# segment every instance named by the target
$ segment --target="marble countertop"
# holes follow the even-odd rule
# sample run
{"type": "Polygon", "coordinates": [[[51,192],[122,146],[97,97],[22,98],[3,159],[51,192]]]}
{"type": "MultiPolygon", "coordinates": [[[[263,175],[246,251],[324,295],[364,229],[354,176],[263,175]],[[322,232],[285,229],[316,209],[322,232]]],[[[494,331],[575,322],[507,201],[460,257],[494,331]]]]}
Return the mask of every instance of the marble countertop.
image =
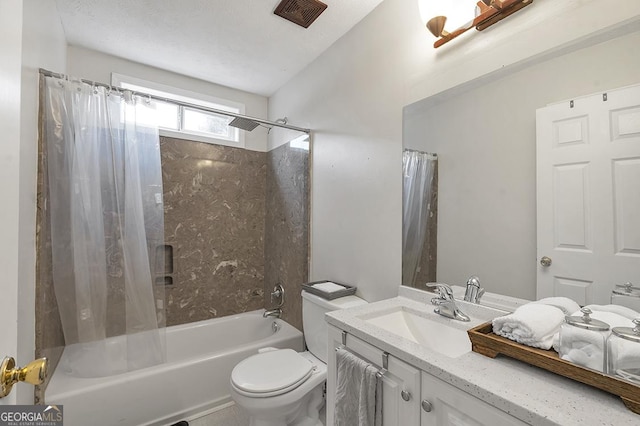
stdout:
{"type": "MultiPolygon", "coordinates": [[[[393,309],[402,305],[422,310],[433,294],[418,290],[401,288],[398,297],[344,310],[330,312],[325,316],[328,323],[364,340],[398,358],[448,383],[527,423],[534,425],[608,425],[613,426],[640,425],[640,416],[628,410],[619,397],[501,355],[494,359],[472,352],[453,359],[429,350],[417,344],[365,322],[360,317],[379,310],[393,309]]],[[[460,302],[461,309],[473,317],[474,305],[460,302]]],[[[471,322],[471,327],[478,325],[471,322]]]]}

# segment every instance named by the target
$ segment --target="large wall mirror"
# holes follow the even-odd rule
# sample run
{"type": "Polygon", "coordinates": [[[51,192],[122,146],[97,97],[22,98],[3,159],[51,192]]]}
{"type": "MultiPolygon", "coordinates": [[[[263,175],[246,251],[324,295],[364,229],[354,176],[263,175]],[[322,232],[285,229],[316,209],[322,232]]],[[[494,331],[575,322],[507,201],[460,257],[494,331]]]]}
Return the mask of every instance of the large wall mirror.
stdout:
{"type": "MultiPolygon", "coordinates": [[[[435,280],[453,285],[464,285],[471,275],[479,276],[483,287],[488,291],[532,300],[536,298],[536,274],[541,266],[536,252],[536,159],[536,110],[549,104],[599,92],[640,83],[640,55],[636,54],[640,42],[640,30],[635,27],[586,42],[581,47],[519,68],[501,76],[470,84],[408,106],[404,109],[404,150],[419,151],[437,159],[436,177],[437,223],[425,226],[432,241],[421,247],[432,252],[417,256],[423,261],[415,262],[416,255],[403,255],[403,284],[423,288],[425,282],[435,280]],[[416,274],[404,270],[410,261],[421,271],[430,270],[431,276],[416,279],[416,274]]],[[[412,224],[405,213],[404,229],[412,224]]],[[[636,282],[640,284],[640,258],[636,282]]]]}

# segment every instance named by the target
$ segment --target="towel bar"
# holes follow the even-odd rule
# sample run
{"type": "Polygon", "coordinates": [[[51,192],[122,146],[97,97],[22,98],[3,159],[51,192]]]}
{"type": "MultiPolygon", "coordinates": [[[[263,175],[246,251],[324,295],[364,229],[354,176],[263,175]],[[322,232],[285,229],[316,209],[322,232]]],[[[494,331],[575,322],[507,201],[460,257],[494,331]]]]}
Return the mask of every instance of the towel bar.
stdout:
{"type": "Polygon", "coordinates": [[[384,375],[388,370],[388,365],[389,353],[385,352],[383,352],[382,357],[382,365],[383,365],[382,369],[378,371],[377,376],[378,378],[382,378],[384,375]]]}
{"type": "MultiPolygon", "coordinates": [[[[388,370],[389,353],[383,350],[382,357],[382,367],[376,374],[377,378],[382,378],[388,370]]],[[[335,348],[336,353],[340,349],[348,350],[352,353],[349,349],[346,344],[347,338],[347,332],[342,330],[341,337],[341,345],[335,348]]]]}

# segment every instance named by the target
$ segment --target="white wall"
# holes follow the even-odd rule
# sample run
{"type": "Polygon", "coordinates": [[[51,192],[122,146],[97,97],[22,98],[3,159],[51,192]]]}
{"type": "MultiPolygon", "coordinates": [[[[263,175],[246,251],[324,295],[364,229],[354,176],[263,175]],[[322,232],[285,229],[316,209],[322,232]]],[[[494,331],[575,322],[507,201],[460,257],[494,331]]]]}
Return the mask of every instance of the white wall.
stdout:
{"type": "Polygon", "coordinates": [[[358,285],[360,295],[370,301],[395,295],[401,278],[401,180],[402,110],[404,106],[459,85],[510,67],[516,68],[524,61],[579,42],[590,33],[597,33],[630,20],[638,20],[640,4],[637,0],[618,0],[615,7],[604,8],[598,0],[537,0],[524,10],[482,33],[470,32],[437,50],[432,48],[434,39],[420,23],[416,0],[386,0],[315,61],[273,95],[268,102],[270,119],[286,114],[294,124],[313,128],[312,205],[312,224],[311,279],[329,278],[358,285]]]}
{"type": "Polygon", "coordinates": [[[618,87],[640,83],[640,56],[633,51],[640,45],[640,31],[552,59],[436,103],[427,101],[413,105],[405,110],[405,147],[439,154],[438,233],[438,281],[463,284],[471,274],[480,276],[483,286],[489,291],[530,299],[536,296],[536,157],[535,110],[550,103],[618,87]]]}
{"type": "MultiPolygon", "coordinates": [[[[210,96],[229,100],[245,104],[245,115],[266,119],[268,101],[266,97],[211,83],[177,74],[164,70],[133,62],[117,57],[75,46],[69,46],[67,67],[69,75],[102,83],[110,84],[112,72],[142,79],[210,96]]],[[[259,127],[251,132],[244,132],[245,138],[245,148],[258,151],[267,151],[267,132],[265,128],[259,127]]]]}
{"type": "MultiPolygon", "coordinates": [[[[0,356],[14,356],[20,366],[33,359],[35,350],[35,318],[34,314],[35,296],[35,236],[38,106],[38,68],[43,67],[56,67],[64,71],[66,62],[66,42],[55,4],[53,0],[25,0],[10,2],[2,2],[0,9],[1,58],[0,75],[2,81],[0,92],[0,126],[3,130],[3,149],[0,158],[0,197],[4,205],[0,211],[0,268],[3,272],[2,299],[0,345],[0,356]]],[[[18,385],[10,397],[0,401],[4,403],[33,403],[32,386],[18,385]]]]}
{"type": "Polygon", "coordinates": [[[407,35],[405,23],[411,18],[403,15],[402,1],[386,0],[376,9],[307,68],[270,98],[269,113],[271,118],[286,114],[292,123],[313,129],[311,232],[311,280],[331,279],[358,286],[358,295],[370,301],[395,296],[400,282],[401,252],[401,182],[400,178],[403,93],[404,81],[402,73],[398,71],[398,59],[409,55],[409,48],[401,42],[407,35]]]}

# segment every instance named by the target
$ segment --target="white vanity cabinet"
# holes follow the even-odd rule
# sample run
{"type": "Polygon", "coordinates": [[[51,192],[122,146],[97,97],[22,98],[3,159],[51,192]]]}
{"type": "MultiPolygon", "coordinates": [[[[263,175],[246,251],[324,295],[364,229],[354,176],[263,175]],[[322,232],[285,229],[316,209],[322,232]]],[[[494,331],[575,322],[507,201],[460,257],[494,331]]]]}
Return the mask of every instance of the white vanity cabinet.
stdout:
{"type": "Polygon", "coordinates": [[[422,372],[421,399],[421,426],[518,426],[527,424],[518,419],[451,385],[427,373],[422,372]]]}
{"type": "MultiPolygon", "coordinates": [[[[394,356],[388,355],[388,370],[383,377],[383,426],[407,426],[420,424],[420,389],[421,371],[394,356]]],[[[335,327],[329,325],[329,343],[327,389],[327,425],[334,425],[335,394],[337,373],[336,368],[336,348],[342,345],[342,331],[335,327]]],[[[346,339],[346,346],[349,351],[379,367],[382,367],[383,351],[368,343],[349,334],[346,339]]]]}
{"type": "MultiPolygon", "coordinates": [[[[383,377],[383,426],[512,426],[527,425],[522,421],[459,389],[389,354],[388,359],[388,370],[383,377]]],[[[335,392],[337,375],[336,366],[336,348],[343,344],[343,332],[339,328],[329,325],[329,343],[327,389],[327,425],[334,425],[335,392]]],[[[346,334],[345,345],[349,351],[382,368],[384,354],[382,350],[350,334],[346,334]]]]}

